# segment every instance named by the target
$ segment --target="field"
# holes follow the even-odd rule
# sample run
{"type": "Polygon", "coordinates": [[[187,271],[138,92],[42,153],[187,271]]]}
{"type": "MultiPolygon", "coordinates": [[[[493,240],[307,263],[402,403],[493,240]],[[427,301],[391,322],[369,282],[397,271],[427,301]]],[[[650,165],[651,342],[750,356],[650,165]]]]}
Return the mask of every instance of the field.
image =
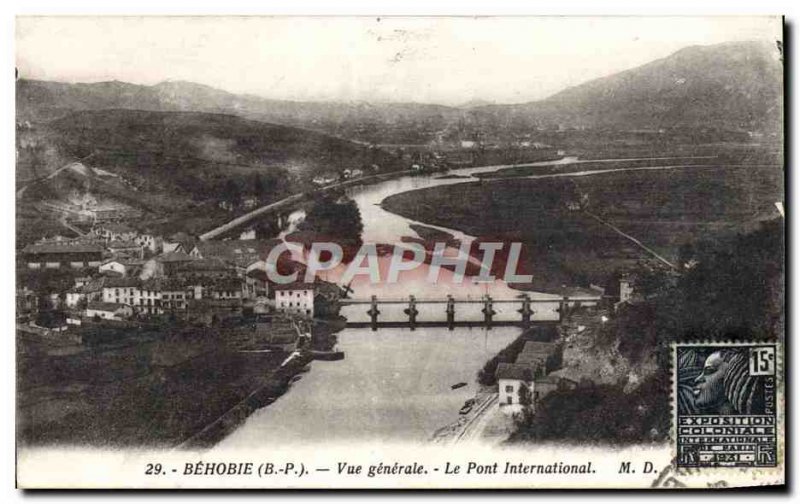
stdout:
{"type": "Polygon", "coordinates": [[[709,165],[657,171],[629,171],[582,176],[534,179],[516,178],[500,178],[408,192],[389,197],[382,203],[388,210],[422,222],[458,229],[482,239],[495,238],[523,242],[528,270],[534,274],[534,287],[547,288],[568,284],[606,283],[608,276],[621,269],[628,268],[649,255],[632,242],[596,219],[598,217],[636,238],[670,260],[676,261],[681,245],[701,240],[719,240],[752,229],[759,221],[774,217],[777,213],[774,203],[783,200],[783,172],[774,165],[737,165],[709,165]]]}
{"type": "Polygon", "coordinates": [[[283,371],[275,372],[287,353],[239,353],[229,347],[221,337],[208,330],[165,330],[145,333],[128,330],[119,332],[116,342],[57,350],[50,348],[43,353],[32,351],[28,345],[19,344],[17,394],[18,422],[17,426],[20,443],[33,445],[68,444],[99,446],[151,446],[172,447],[188,439],[257,390],[264,389],[263,395],[276,397],[285,391],[288,378],[283,371]]]}

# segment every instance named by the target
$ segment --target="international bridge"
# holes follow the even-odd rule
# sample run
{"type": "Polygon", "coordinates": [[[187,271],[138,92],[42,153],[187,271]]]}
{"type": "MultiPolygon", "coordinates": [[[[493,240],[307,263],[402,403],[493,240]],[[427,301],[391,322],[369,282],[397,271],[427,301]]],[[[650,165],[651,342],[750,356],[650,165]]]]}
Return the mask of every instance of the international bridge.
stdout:
{"type": "Polygon", "coordinates": [[[380,298],[373,296],[369,299],[340,299],[341,315],[347,318],[347,327],[371,327],[374,331],[381,327],[447,327],[451,330],[458,326],[473,326],[489,328],[504,325],[520,325],[524,327],[535,325],[547,325],[560,323],[571,308],[582,306],[596,306],[600,300],[601,296],[571,297],[555,297],[547,299],[535,299],[525,295],[512,299],[495,299],[487,295],[476,298],[457,298],[451,295],[444,298],[432,299],[418,298],[412,295],[404,298],[380,298]]]}

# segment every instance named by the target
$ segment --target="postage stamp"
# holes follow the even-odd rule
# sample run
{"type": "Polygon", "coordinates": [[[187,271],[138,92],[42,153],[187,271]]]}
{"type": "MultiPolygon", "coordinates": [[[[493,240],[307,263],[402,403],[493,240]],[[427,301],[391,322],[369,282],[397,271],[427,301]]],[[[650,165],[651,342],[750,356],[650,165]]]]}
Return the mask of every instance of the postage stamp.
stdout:
{"type": "Polygon", "coordinates": [[[709,343],[705,344],[676,344],[673,382],[675,405],[675,433],[676,465],[680,468],[727,467],[778,467],[779,411],[777,401],[778,345],[773,343],[736,344],[732,343],[709,343]]]}

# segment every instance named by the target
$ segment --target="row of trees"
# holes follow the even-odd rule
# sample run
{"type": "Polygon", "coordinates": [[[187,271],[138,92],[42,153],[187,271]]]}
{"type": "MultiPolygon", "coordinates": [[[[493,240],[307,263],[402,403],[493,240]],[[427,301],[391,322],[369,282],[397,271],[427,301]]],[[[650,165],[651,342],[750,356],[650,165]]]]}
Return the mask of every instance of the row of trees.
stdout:
{"type": "Polygon", "coordinates": [[[622,443],[666,439],[668,434],[670,394],[670,345],[677,341],[781,341],[784,334],[784,231],[782,220],[773,220],[762,225],[758,230],[723,241],[699,243],[682,251],[681,270],[677,273],[644,267],[637,276],[635,287],[642,300],[624,309],[599,332],[597,345],[615,345],[632,364],[655,358],[658,371],[647,378],[634,390],[626,391],[622,385],[599,385],[586,381],[573,390],[559,390],[548,395],[537,407],[535,415],[522,415],[518,420],[517,430],[510,440],[553,440],[622,443]]]}

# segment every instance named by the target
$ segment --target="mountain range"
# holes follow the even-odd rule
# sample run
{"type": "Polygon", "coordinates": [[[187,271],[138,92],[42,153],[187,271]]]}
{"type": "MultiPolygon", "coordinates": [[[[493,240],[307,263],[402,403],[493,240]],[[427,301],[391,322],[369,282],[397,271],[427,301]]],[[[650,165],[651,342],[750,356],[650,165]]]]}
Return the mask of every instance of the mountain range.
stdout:
{"type": "Polygon", "coordinates": [[[191,111],[230,114],[261,121],[312,129],[347,138],[375,143],[425,142],[431,139],[430,134],[457,125],[468,132],[487,128],[519,130],[546,127],[598,128],[622,130],[651,130],[675,128],[693,128],[741,131],[780,132],[782,121],[783,71],[780,52],[774,44],[750,41],[686,47],[669,56],[638,67],[571,87],[543,100],[519,104],[500,105],[473,100],[459,107],[417,103],[309,102],[284,101],[231,93],[201,84],[183,81],[168,81],[148,86],[115,81],[81,84],[19,79],[16,91],[18,119],[47,121],[75,111],[107,109],[131,109],[155,111],[191,111]]]}

